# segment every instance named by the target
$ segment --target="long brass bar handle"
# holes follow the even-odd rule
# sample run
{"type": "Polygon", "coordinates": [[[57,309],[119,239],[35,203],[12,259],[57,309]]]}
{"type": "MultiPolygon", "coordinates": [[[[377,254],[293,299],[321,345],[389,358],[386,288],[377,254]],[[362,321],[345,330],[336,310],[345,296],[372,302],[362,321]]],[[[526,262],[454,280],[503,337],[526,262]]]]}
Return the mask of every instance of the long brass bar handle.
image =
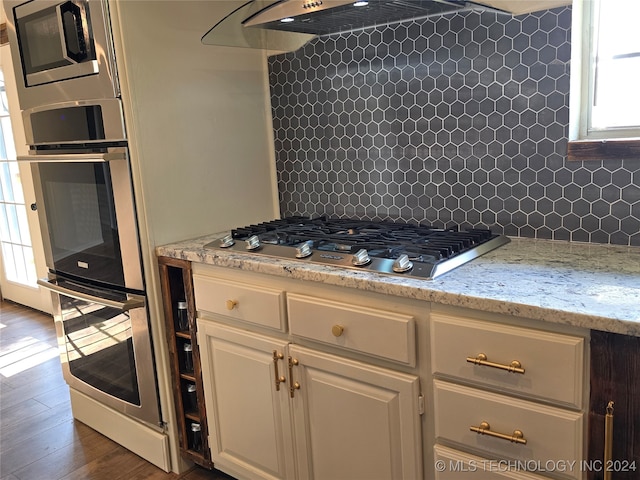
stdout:
{"type": "Polygon", "coordinates": [[[479,353],[476,357],[467,357],[466,360],[468,362],[477,365],[486,366],[503,370],[505,370],[511,373],[515,373],[524,374],[525,370],[521,364],[518,360],[514,360],[508,365],[491,362],[487,360],[487,355],[483,353],[479,353]]]}
{"type": "Polygon", "coordinates": [[[294,399],[294,394],[296,389],[300,389],[300,384],[293,381],[293,366],[297,366],[299,364],[298,360],[289,356],[288,359],[288,365],[290,384],[290,397],[294,399]]]}
{"type": "Polygon", "coordinates": [[[518,430],[514,430],[513,434],[510,435],[492,431],[491,432],[489,423],[483,421],[479,426],[471,426],[470,429],[472,431],[482,435],[486,435],[505,440],[515,443],[520,444],[527,444],[527,440],[525,439],[522,431],[518,430]]]}
{"type": "Polygon", "coordinates": [[[614,402],[610,400],[606,408],[605,423],[605,431],[604,454],[604,480],[611,480],[612,476],[611,464],[613,458],[612,454],[613,446],[613,408],[614,402]]]}
{"type": "Polygon", "coordinates": [[[275,383],[276,391],[280,391],[280,383],[286,383],[286,377],[280,375],[278,368],[278,361],[284,358],[284,354],[277,352],[277,350],[273,350],[273,358],[275,373],[275,383]]]}

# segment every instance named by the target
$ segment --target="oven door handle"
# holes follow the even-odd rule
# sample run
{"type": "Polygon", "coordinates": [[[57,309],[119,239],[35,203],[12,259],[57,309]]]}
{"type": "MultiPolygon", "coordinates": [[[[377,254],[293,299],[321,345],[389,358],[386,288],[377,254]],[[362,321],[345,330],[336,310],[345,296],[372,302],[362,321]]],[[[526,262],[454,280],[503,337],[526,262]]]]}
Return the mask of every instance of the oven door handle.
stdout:
{"type": "Polygon", "coordinates": [[[124,312],[133,309],[145,307],[145,299],[143,296],[128,294],[129,298],[126,302],[121,302],[110,300],[83,293],[61,286],[46,279],[38,279],[37,284],[49,290],[69,297],[94,303],[103,306],[117,309],[124,312]]]}
{"type": "Polygon", "coordinates": [[[126,160],[126,152],[110,152],[106,153],[80,154],[79,153],[31,155],[25,156],[18,156],[17,160],[21,162],[107,162],[121,160],[126,160]]]}

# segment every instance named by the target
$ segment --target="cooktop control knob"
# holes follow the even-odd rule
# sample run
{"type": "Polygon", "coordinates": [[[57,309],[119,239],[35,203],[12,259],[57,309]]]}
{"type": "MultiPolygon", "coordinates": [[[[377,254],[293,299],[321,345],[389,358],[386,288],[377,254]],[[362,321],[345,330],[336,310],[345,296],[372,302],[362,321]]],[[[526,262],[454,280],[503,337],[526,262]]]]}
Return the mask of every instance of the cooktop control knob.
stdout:
{"type": "Polygon", "coordinates": [[[220,243],[220,247],[223,248],[228,248],[234,245],[235,244],[235,240],[233,238],[231,234],[227,235],[221,239],[220,243]]]}
{"type": "Polygon", "coordinates": [[[246,241],[246,249],[250,251],[258,250],[261,246],[260,241],[258,236],[254,235],[247,240],[246,241]]]}
{"type": "Polygon", "coordinates": [[[370,258],[367,250],[365,249],[360,249],[359,251],[354,254],[352,260],[352,264],[356,266],[362,266],[366,265],[371,262],[371,258],[370,258]]]}
{"type": "Polygon", "coordinates": [[[402,253],[394,262],[392,268],[394,272],[399,273],[403,273],[408,271],[413,268],[413,263],[409,259],[408,255],[402,253]]]}
{"type": "Polygon", "coordinates": [[[309,257],[312,253],[311,244],[312,242],[307,241],[296,246],[296,252],[295,256],[300,259],[309,257]]]}

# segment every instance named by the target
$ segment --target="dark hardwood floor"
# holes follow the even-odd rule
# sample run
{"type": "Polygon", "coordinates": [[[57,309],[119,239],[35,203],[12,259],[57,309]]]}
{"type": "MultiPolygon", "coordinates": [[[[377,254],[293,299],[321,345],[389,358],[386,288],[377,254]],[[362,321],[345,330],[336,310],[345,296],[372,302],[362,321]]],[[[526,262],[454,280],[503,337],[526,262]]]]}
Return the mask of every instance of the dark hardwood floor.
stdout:
{"type": "Polygon", "coordinates": [[[181,475],[165,472],[78,421],[72,418],[68,389],[63,379],[58,356],[53,320],[49,315],[6,301],[0,301],[0,480],[176,480],[233,480],[224,474],[196,467],[181,475]]]}

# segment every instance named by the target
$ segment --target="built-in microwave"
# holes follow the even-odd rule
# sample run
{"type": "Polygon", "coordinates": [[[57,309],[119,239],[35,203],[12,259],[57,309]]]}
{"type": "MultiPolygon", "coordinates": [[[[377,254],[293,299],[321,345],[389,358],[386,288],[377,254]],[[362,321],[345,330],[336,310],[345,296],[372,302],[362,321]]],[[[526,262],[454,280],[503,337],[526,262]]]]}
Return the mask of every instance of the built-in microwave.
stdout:
{"type": "Polygon", "coordinates": [[[107,0],[82,0],[54,1],[46,0],[28,1],[5,0],[5,11],[7,15],[9,40],[17,78],[18,96],[22,110],[69,101],[114,98],[119,96],[119,90],[107,0]]]}

